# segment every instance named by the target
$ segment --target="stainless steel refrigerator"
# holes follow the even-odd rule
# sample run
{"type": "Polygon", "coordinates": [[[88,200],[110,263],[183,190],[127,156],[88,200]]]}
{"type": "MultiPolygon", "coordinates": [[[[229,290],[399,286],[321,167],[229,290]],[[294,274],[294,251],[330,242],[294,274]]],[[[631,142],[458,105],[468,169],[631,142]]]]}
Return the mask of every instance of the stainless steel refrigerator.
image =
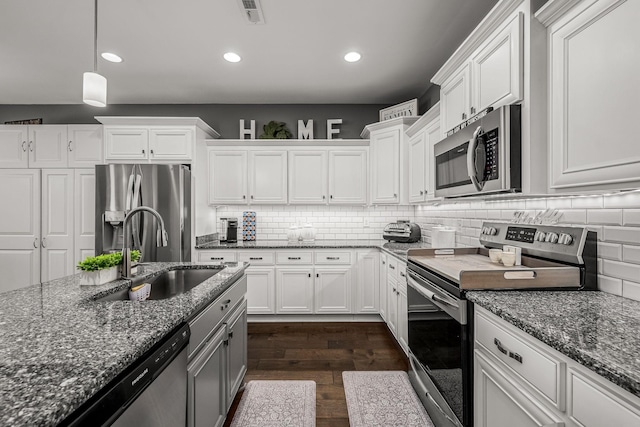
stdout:
{"type": "Polygon", "coordinates": [[[96,165],[96,198],[95,245],[97,254],[121,251],[123,246],[123,224],[126,213],[137,206],[147,206],[157,210],[162,217],[168,234],[168,245],[164,247],[156,247],[157,220],[146,212],[139,212],[132,218],[126,229],[130,234],[131,249],[139,249],[142,254],[141,261],[191,261],[191,172],[187,166],[175,164],[163,165],[135,164],[96,165]]]}

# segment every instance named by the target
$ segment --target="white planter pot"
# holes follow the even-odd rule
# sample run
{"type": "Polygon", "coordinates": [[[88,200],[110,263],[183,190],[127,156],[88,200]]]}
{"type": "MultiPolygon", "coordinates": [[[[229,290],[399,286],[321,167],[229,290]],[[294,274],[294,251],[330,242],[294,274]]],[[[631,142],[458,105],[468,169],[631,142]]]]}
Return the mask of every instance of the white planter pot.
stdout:
{"type": "Polygon", "coordinates": [[[118,278],[118,274],[120,270],[120,266],[115,266],[107,269],[100,270],[94,271],[85,271],[81,272],[80,279],[80,285],[99,285],[107,283],[115,280],[118,278]]]}

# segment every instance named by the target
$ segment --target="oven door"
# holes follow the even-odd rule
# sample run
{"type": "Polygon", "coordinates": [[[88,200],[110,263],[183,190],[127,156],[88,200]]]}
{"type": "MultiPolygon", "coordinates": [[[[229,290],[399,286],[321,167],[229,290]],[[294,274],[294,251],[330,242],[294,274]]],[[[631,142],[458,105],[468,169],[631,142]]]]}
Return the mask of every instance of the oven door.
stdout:
{"type": "Polygon", "coordinates": [[[409,374],[412,383],[429,414],[437,427],[458,427],[471,425],[472,404],[471,385],[471,367],[469,326],[467,322],[467,302],[453,297],[415,273],[409,270],[407,293],[408,303],[408,334],[411,369],[409,374]]]}

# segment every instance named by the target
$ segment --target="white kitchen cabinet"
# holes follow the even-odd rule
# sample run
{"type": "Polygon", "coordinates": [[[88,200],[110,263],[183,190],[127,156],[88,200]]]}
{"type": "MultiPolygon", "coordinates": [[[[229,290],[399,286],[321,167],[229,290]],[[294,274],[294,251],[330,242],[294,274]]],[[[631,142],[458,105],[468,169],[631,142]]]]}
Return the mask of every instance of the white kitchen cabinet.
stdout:
{"type": "Polygon", "coordinates": [[[248,192],[249,196],[248,202],[251,204],[257,203],[268,204],[286,204],[288,200],[287,183],[287,152],[283,150],[271,150],[269,151],[249,151],[248,155],[249,163],[249,175],[248,179],[249,183],[249,188],[248,192]]]}
{"type": "Polygon", "coordinates": [[[289,183],[289,202],[292,204],[327,204],[327,187],[328,183],[327,176],[328,172],[327,151],[313,150],[306,151],[298,150],[289,151],[289,171],[288,175],[289,183]]]}
{"type": "Polygon", "coordinates": [[[361,134],[361,138],[370,138],[369,179],[370,194],[369,203],[374,205],[379,204],[408,204],[408,168],[406,164],[408,160],[408,150],[405,146],[405,130],[419,119],[416,117],[401,117],[367,125],[361,134]]]}
{"type": "Polygon", "coordinates": [[[276,300],[276,313],[281,314],[312,314],[314,310],[314,273],[312,265],[305,267],[276,267],[276,287],[277,291],[276,300]]]}
{"type": "Polygon", "coordinates": [[[442,132],[444,134],[469,117],[471,109],[471,67],[469,63],[465,63],[453,74],[445,81],[441,85],[441,96],[440,94],[442,132]]]}
{"type": "Polygon", "coordinates": [[[351,266],[334,266],[330,267],[315,267],[314,294],[314,312],[318,314],[324,313],[341,314],[352,313],[352,305],[351,266]]]}
{"type": "Polygon", "coordinates": [[[380,314],[383,320],[387,323],[388,292],[388,270],[387,266],[388,262],[387,260],[390,256],[383,252],[380,255],[379,275],[380,279],[379,292],[379,298],[380,302],[379,308],[380,314]]]}
{"type": "Polygon", "coordinates": [[[41,225],[41,181],[40,170],[14,169],[0,170],[0,198],[5,207],[0,210],[0,269],[2,276],[0,283],[0,292],[11,290],[35,284],[40,282],[40,247],[41,225]]]}
{"type": "Polygon", "coordinates": [[[103,141],[103,129],[101,125],[67,125],[68,147],[68,167],[73,168],[92,168],[96,165],[104,162],[103,158],[104,154],[103,141]]]}
{"type": "Polygon", "coordinates": [[[47,281],[70,275],[75,273],[74,234],[74,171],[67,169],[43,169],[42,174],[42,214],[41,219],[42,225],[41,242],[41,281],[47,281]]]}
{"type": "Polygon", "coordinates": [[[409,173],[409,203],[420,203],[434,198],[435,184],[433,150],[434,145],[441,140],[440,123],[440,103],[436,103],[432,108],[410,127],[407,129],[406,134],[409,139],[408,141],[409,155],[408,161],[409,173]]]}
{"type": "Polygon", "coordinates": [[[394,279],[388,278],[387,297],[387,315],[386,319],[387,325],[392,334],[397,338],[398,334],[398,302],[399,298],[398,297],[399,293],[397,289],[398,286],[396,281],[394,279]]]}
{"type": "Polygon", "coordinates": [[[478,427],[519,427],[564,426],[562,418],[555,415],[529,395],[516,383],[509,381],[502,368],[489,358],[485,356],[483,352],[476,350],[474,360],[474,425],[478,427]]]}
{"type": "Polygon", "coordinates": [[[367,154],[366,150],[329,150],[329,157],[328,175],[329,181],[329,204],[366,204],[367,198],[367,154]]]}
{"type": "Polygon", "coordinates": [[[399,278],[397,292],[397,337],[399,344],[404,351],[408,356],[408,317],[407,294],[406,266],[403,262],[399,264],[404,268],[399,271],[399,278]]]}
{"type": "Polygon", "coordinates": [[[164,128],[149,128],[149,159],[157,161],[192,160],[193,152],[193,145],[195,140],[194,129],[188,128],[162,127],[164,128]]]}
{"type": "Polygon", "coordinates": [[[104,131],[105,147],[105,160],[133,160],[142,161],[148,159],[148,129],[144,128],[109,128],[105,127],[104,131]]]}
{"type": "Polygon", "coordinates": [[[29,151],[28,126],[24,125],[0,125],[0,168],[24,168],[28,167],[29,151]]]}
{"type": "Polygon", "coordinates": [[[550,165],[550,190],[559,192],[574,189],[620,189],[637,187],[640,182],[640,153],[638,149],[637,136],[632,125],[637,119],[637,100],[640,95],[640,57],[637,46],[640,33],[637,18],[640,14],[640,2],[619,0],[573,1],[571,7],[566,7],[563,2],[550,1],[535,15],[547,28],[549,75],[549,99],[548,118],[550,165]]]}
{"type": "Polygon", "coordinates": [[[211,263],[215,263],[219,264],[229,262],[237,262],[237,257],[235,251],[209,250],[198,250],[198,262],[211,263]]]}
{"type": "Polygon", "coordinates": [[[29,137],[29,167],[34,168],[67,168],[68,150],[67,125],[35,125],[28,127],[29,137]]]}
{"type": "Polygon", "coordinates": [[[74,188],[74,265],[86,258],[95,255],[95,169],[75,169],[74,188]]]}
{"type": "Polygon", "coordinates": [[[250,266],[245,272],[247,279],[247,308],[248,314],[276,314],[276,298],[275,275],[275,268],[267,266],[250,266]]]}
{"type": "Polygon", "coordinates": [[[470,114],[472,115],[490,106],[508,105],[521,100],[523,96],[523,24],[524,16],[521,12],[513,15],[505,21],[502,27],[491,35],[485,42],[470,58],[472,99],[470,114]]]}
{"type": "Polygon", "coordinates": [[[208,163],[209,173],[209,204],[215,205],[236,204],[247,204],[247,198],[248,189],[247,180],[247,155],[246,151],[226,151],[210,150],[208,154],[209,159],[208,163]]]}
{"type": "Polygon", "coordinates": [[[380,296],[380,254],[378,250],[356,250],[356,263],[355,270],[356,274],[354,290],[355,290],[354,305],[354,313],[381,313],[380,296]]]}

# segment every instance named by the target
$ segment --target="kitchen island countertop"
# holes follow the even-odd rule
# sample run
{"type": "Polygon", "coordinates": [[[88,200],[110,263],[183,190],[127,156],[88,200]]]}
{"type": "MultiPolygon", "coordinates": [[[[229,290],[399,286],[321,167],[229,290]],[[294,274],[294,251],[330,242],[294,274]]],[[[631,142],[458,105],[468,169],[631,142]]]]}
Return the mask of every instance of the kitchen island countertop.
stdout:
{"type": "MultiPolygon", "coordinates": [[[[74,275],[37,285],[0,294],[0,425],[13,426],[52,426],[58,424],[182,322],[186,321],[220,295],[241,277],[247,264],[228,267],[188,292],[165,300],[97,302],[93,299],[130,287],[130,280],[120,280],[98,286],[80,286],[80,275],[74,275]]],[[[150,263],[144,265],[137,277],[151,278],[172,268],[207,268],[201,264],[183,263],[150,263]]]]}
{"type": "Polygon", "coordinates": [[[556,350],[640,398],[640,302],[599,291],[471,291],[466,293],[467,299],[493,313],[556,350]]]}

